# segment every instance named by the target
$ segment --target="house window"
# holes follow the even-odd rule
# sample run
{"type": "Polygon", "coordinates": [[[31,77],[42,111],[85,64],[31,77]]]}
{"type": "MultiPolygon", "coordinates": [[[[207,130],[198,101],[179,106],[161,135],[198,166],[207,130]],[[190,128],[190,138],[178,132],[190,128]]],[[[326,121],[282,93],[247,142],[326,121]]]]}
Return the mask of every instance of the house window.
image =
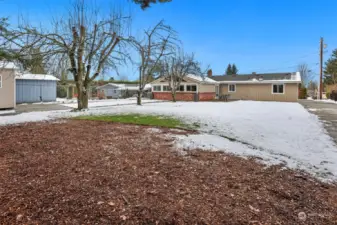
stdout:
{"type": "Polygon", "coordinates": [[[275,94],[283,94],[284,92],[284,84],[273,84],[272,93],[275,94]]]}
{"type": "Polygon", "coordinates": [[[184,89],[184,85],[180,85],[177,89],[179,91],[184,92],[185,88],[184,89]]]}
{"type": "Polygon", "coordinates": [[[155,85],[157,86],[153,86],[153,91],[161,91],[161,86],[159,85],[155,85]]]}
{"type": "Polygon", "coordinates": [[[2,88],[2,76],[0,74],[0,88],[2,88]]]}
{"type": "Polygon", "coordinates": [[[197,89],[196,85],[186,85],[186,91],[195,92],[197,91],[197,89]]]}
{"type": "Polygon", "coordinates": [[[166,86],[163,86],[163,91],[170,91],[170,87],[168,85],[164,85],[166,86]]]}
{"type": "Polygon", "coordinates": [[[114,91],[115,95],[117,92],[115,89],[114,91]]]}
{"type": "Polygon", "coordinates": [[[229,84],[228,87],[228,92],[236,92],[236,85],[234,84],[229,84]]]}

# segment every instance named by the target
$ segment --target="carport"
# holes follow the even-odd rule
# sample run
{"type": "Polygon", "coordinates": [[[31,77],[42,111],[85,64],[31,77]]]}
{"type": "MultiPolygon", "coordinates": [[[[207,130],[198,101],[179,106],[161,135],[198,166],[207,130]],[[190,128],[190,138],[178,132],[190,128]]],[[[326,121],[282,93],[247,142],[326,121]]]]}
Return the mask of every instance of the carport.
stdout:
{"type": "Polygon", "coordinates": [[[16,77],[16,104],[25,103],[48,102],[56,101],[56,90],[57,82],[59,79],[51,75],[39,74],[21,74],[16,77]]]}

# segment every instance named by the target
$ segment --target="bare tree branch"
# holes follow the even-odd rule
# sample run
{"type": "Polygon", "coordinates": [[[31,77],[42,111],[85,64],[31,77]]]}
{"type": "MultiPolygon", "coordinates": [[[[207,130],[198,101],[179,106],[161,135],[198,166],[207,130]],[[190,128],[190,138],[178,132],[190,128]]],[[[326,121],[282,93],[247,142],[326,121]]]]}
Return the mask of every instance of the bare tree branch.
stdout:
{"type": "Polygon", "coordinates": [[[134,47],[138,53],[140,57],[139,68],[139,88],[137,102],[138,105],[141,105],[141,97],[146,84],[150,83],[155,77],[155,72],[158,68],[160,66],[160,62],[163,57],[174,53],[175,50],[179,41],[178,41],[176,32],[169,26],[165,25],[163,21],[161,21],[154,26],[154,27],[144,31],[144,38],[136,40],[135,38],[131,38],[130,42],[134,47]]]}
{"type": "Polygon", "coordinates": [[[60,19],[53,22],[51,28],[42,26],[37,28],[28,23],[22,23],[16,28],[9,28],[2,23],[1,27],[0,38],[4,39],[4,43],[8,46],[18,49],[16,53],[18,57],[31,57],[34,49],[38,49],[46,64],[57,64],[70,65],[69,69],[75,81],[78,93],[78,109],[88,108],[88,95],[87,90],[91,82],[99,76],[103,69],[114,69],[129,57],[126,51],[122,51],[128,38],[127,33],[130,17],[124,16],[122,11],[112,11],[107,17],[103,17],[95,7],[91,7],[85,0],[76,0],[70,9],[68,16],[60,19]],[[57,60],[63,60],[62,64],[57,60]]]}
{"type": "Polygon", "coordinates": [[[200,63],[196,61],[193,54],[186,54],[181,50],[177,51],[175,55],[168,56],[163,59],[161,64],[162,64],[161,76],[165,78],[165,79],[169,84],[169,88],[171,91],[173,101],[175,101],[176,92],[179,90],[181,82],[183,81],[186,76],[190,74],[198,76],[202,76],[205,74],[201,70],[200,63]]]}

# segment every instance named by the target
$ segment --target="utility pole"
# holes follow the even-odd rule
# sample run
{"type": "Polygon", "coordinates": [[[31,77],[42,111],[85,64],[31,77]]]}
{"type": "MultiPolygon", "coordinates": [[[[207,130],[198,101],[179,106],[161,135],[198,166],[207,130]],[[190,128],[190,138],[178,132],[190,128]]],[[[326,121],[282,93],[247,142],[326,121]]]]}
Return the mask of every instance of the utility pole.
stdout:
{"type": "Polygon", "coordinates": [[[323,50],[324,46],[323,41],[323,37],[321,37],[320,40],[320,80],[319,93],[319,97],[322,101],[323,84],[322,80],[323,74],[323,50]]]}

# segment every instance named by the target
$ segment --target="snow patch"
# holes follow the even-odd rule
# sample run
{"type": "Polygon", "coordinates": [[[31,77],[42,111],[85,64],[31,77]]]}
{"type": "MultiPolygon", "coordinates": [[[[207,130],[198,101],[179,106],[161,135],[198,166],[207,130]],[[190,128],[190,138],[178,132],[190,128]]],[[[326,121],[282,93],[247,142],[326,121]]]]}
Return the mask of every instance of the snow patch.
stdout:
{"type": "Polygon", "coordinates": [[[336,101],[329,99],[315,100],[307,98],[308,100],[312,100],[318,102],[326,103],[337,104],[337,101],[336,101]]]}
{"type": "Polygon", "coordinates": [[[15,110],[11,109],[13,110],[0,110],[0,115],[6,114],[10,114],[15,113],[15,110]]]}
{"type": "MultiPolygon", "coordinates": [[[[123,105],[135,105],[137,100],[135,99],[137,98],[128,98],[126,99],[113,99],[95,100],[89,100],[88,104],[89,108],[100,107],[114,106],[123,105]]],[[[75,102],[71,102],[63,104],[61,105],[73,108],[77,108],[77,99],[75,102]]],[[[142,99],[142,103],[163,102],[159,100],[143,99],[142,99]]]]}
{"type": "Polygon", "coordinates": [[[163,131],[160,129],[156,128],[152,127],[154,128],[148,128],[147,130],[152,133],[160,133],[163,131]]]}
{"type": "Polygon", "coordinates": [[[315,156],[310,157],[304,156],[299,160],[288,155],[275,152],[272,150],[257,148],[251,145],[242,143],[219,136],[207,134],[194,134],[190,135],[174,135],[175,141],[175,146],[179,152],[189,150],[199,149],[213,151],[219,151],[244,157],[256,157],[263,160],[261,162],[267,165],[267,166],[281,164],[290,168],[295,169],[303,170],[319,178],[324,181],[329,181],[336,180],[337,169],[334,162],[337,158],[336,156],[332,159],[325,158],[325,160],[319,159],[315,159],[315,156]],[[315,164],[311,163],[315,162],[315,164]]]}

